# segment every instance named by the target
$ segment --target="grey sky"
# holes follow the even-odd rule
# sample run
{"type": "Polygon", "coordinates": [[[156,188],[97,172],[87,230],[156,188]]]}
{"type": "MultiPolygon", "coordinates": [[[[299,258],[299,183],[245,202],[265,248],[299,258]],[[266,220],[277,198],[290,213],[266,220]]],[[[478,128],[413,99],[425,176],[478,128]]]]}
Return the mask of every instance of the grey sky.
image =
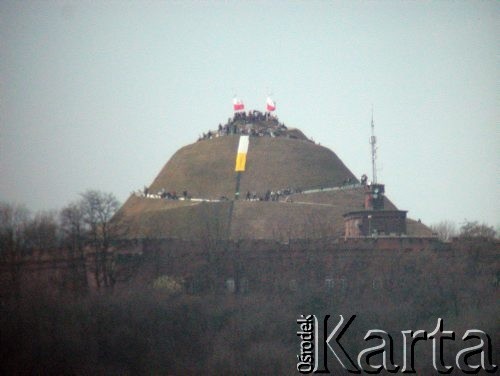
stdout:
{"type": "Polygon", "coordinates": [[[431,224],[448,218],[459,223],[467,217],[499,226],[499,149],[500,145],[499,72],[500,3],[496,1],[445,2],[382,1],[142,2],[16,2],[0,2],[0,200],[25,204],[33,210],[57,209],[75,199],[89,187],[114,193],[123,202],[131,191],[150,183],[174,152],[232,115],[231,100],[236,92],[248,108],[263,109],[268,90],[273,93],[278,106],[277,115],[286,125],[299,127],[307,135],[335,152],[355,174],[370,173],[369,127],[372,103],[379,142],[379,181],[385,182],[387,193],[399,208],[409,210],[409,216],[431,224]]]}

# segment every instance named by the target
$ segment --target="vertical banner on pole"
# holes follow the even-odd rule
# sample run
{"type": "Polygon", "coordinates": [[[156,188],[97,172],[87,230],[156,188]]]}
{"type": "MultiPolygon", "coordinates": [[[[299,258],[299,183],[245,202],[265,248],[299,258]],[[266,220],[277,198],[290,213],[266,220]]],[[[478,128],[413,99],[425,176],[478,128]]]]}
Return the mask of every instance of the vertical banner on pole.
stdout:
{"type": "Polygon", "coordinates": [[[249,143],[249,136],[245,135],[245,136],[241,135],[243,136],[240,136],[239,142],[236,159],[235,172],[241,172],[245,171],[246,159],[249,143]]]}
{"type": "Polygon", "coordinates": [[[248,150],[249,142],[249,136],[245,135],[240,136],[238,148],[237,152],[235,168],[235,172],[237,172],[236,182],[235,199],[238,200],[239,196],[239,189],[241,177],[241,172],[245,171],[246,162],[246,158],[248,150]]]}

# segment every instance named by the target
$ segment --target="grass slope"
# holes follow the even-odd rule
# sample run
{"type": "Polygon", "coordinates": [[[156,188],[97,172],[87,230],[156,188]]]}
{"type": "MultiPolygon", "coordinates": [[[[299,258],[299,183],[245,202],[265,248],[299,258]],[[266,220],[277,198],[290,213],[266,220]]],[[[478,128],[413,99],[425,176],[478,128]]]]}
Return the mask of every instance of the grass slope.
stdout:
{"type": "MultiPolygon", "coordinates": [[[[249,202],[241,200],[235,202],[230,230],[228,221],[231,202],[214,203],[185,201],[171,201],[130,196],[114,219],[120,238],[168,238],[201,239],[211,237],[241,239],[264,239],[315,238],[327,236],[342,236],[344,232],[343,213],[363,209],[364,188],[358,188],[292,195],[289,202],[249,202]]],[[[340,159],[330,150],[303,139],[251,137],[247,159],[246,171],[242,173],[240,189],[242,198],[248,190],[263,196],[267,190],[290,188],[306,189],[339,186],[348,178],[358,181],[340,159]]],[[[239,136],[227,136],[208,140],[200,141],[182,148],[168,161],[149,188],[154,194],[163,188],[171,192],[175,190],[179,196],[186,189],[192,197],[207,198],[234,197],[237,176],[234,170],[236,152],[239,140],[239,136]]],[[[421,223],[409,220],[408,235],[429,236],[431,231],[421,223]]],[[[397,209],[388,198],[386,202],[386,209],[397,209]]]]}
{"type": "MultiPolygon", "coordinates": [[[[247,158],[246,171],[242,173],[240,189],[242,193],[249,191],[263,195],[268,189],[275,190],[294,187],[303,189],[341,185],[346,178],[357,179],[332,151],[309,141],[285,138],[251,137],[247,158]]],[[[230,198],[234,197],[236,184],[235,161],[239,136],[226,136],[209,140],[204,140],[181,148],[167,163],[150,186],[150,191],[155,193],[162,189],[179,193],[186,190],[194,197],[211,198],[217,198],[225,196],[230,198]]]]}

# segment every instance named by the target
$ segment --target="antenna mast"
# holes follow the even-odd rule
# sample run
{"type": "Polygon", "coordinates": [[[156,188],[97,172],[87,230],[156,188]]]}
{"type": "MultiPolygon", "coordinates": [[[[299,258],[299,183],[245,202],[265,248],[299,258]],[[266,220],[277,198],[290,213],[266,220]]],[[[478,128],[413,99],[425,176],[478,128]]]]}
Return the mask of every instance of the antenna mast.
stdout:
{"type": "Polygon", "coordinates": [[[373,110],[373,105],[372,107],[371,128],[371,134],[370,143],[371,147],[372,165],[372,183],[375,184],[377,183],[377,179],[376,160],[376,153],[377,149],[376,144],[376,139],[374,131],[373,110]]]}

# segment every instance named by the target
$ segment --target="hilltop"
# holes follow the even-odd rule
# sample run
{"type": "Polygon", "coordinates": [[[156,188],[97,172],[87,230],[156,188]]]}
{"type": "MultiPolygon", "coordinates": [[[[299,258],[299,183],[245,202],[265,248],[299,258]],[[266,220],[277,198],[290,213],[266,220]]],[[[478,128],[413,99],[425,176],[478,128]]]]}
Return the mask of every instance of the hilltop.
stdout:
{"type": "MultiPolygon", "coordinates": [[[[365,191],[360,182],[334,152],[311,141],[299,129],[288,129],[273,120],[253,121],[250,127],[241,118],[219,127],[219,131],[210,131],[194,143],[183,147],[174,154],[147,188],[147,195],[140,193],[133,194],[121,208],[114,221],[118,225],[120,238],[166,238],[203,239],[208,231],[216,231],[221,238],[270,239],[340,237],[344,234],[344,213],[363,209],[365,191]],[[234,200],[236,183],[235,160],[240,134],[250,134],[246,168],[241,175],[240,186],[241,200],[234,200]],[[275,201],[261,201],[267,192],[285,192],[275,201]],[[271,126],[281,133],[262,136],[271,126]],[[247,191],[255,200],[244,200],[247,191]],[[182,199],[165,199],[166,194],[182,199]],[[232,132],[232,126],[236,124],[238,132],[232,132]]],[[[431,236],[430,230],[422,224],[408,219],[408,236],[431,236]]],[[[396,210],[395,204],[385,197],[386,209],[396,210]]]]}

